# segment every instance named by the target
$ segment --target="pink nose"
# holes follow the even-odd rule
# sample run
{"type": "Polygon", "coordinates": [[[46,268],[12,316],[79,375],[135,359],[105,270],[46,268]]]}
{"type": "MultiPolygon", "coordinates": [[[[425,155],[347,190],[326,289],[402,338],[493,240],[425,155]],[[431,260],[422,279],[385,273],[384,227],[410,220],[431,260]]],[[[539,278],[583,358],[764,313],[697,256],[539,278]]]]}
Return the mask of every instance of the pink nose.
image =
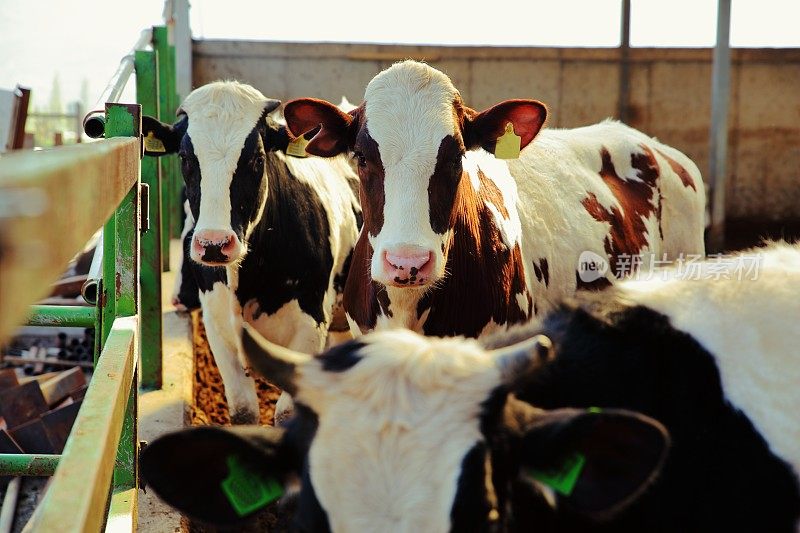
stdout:
{"type": "Polygon", "coordinates": [[[192,245],[195,253],[203,262],[214,263],[228,263],[232,258],[232,254],[236,247],[236,234],[229,230],[199,230],[193,235],[192,245]]]}
{"type": "Polygon", "coordinates": [[[384,252],[383,259],[384,279],[392,285],[399,286],[410,286],[423,285],[430,280],[431,273],[433,269],[432,253],[420,247],[409,245],[388,249],[384,252]]]}

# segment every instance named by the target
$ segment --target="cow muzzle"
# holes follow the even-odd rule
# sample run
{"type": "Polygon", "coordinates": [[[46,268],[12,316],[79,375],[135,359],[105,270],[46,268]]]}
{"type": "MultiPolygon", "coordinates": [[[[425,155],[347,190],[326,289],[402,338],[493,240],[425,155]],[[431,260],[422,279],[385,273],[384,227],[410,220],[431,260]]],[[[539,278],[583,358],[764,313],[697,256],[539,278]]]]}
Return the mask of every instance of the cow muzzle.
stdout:
{"type": "Polygon", "coordinates": [[[399,287],[417,287],[427,285],[433,281],[432,277],[434,270],[435,256],[432,251],[416,245],[402,245],[388,248],[383,251],[382,256],[380,277],[379,281],[384,284],[399,287]]]}
{"type": "Polygon", "coordinates": [[[234,232],[230,230],[216,230],[204,229],[196,231],[192,239],[191,254],[192,259],[199,263],[210,266],[224,266],[238,260],[241,253],[241,245],[238,238],[234,232]]]}

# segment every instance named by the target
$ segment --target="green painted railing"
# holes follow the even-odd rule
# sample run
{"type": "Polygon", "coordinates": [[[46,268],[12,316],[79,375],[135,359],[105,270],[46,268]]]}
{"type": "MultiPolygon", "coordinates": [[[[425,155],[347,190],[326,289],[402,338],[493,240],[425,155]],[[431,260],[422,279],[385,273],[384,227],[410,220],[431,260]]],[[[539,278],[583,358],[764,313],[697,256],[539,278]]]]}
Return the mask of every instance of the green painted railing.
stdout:
{"type": "Polygon", "coordinates": [[[60,455],[26,454],[0,454],[0,469],[5,475],[14,476],[49,476],[54,473],[61,457],[60,455]]]}
{"type": "Polygon", "coordinates": [[[135,69],[138,104],[106,103],[104,113],[91,116],[92,137],[105,136],[104,141],[37,152],[13,153],[0,160],[0,196],[11,201],[0,202],[0,344],[6,341],[18,325],[95,327],[95,371],[62,455],[0,454],[0,476],[53,475],[52,484],[30,523],[34,531],[99,531],[105,527],[135,529],[138,482],[137,387],[161,388],[162,322],[161,275],[168,265],[169,238],[180,234],[180,175],[176,157],[141,159],[141,113],[173,121],[178,101],[175,91],[175,50],[167,41],[167,27],[155,27],[143,33],[134,50],[124,59],[104,95],[120,95],[131,72],[135,69]],[[98,280],[96,305],[91,307],[29,305],[47,294],[48,282],[55,280],[73,255],[102,226],[102,279],[98,280]],[[149,41],[153,51],[138,49],[149,41]]]}

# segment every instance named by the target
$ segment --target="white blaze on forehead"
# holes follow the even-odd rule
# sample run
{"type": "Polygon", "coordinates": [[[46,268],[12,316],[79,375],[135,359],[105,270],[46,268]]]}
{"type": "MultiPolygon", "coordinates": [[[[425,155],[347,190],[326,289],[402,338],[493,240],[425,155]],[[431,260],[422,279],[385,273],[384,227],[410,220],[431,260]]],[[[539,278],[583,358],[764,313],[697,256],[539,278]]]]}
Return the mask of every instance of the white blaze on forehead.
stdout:
{"type": "Polygon", "coordinates": [[[377,75],[369,84],[365,92],[366,110],[366,124],[372,138],[377,142],[385,174],[384,189],[385,193],[384,224],[378,239],[389,245],[418,241],[418,244],[438,248],[441,237],[435,234],[430,226],[428,188],[430,178],[434,171],[439,148],[443,138],[457,132],[453,104],[457,91],[447,76],[427,65],[411,61],[396,64],[377,75]]]}
{"type": "Polygon", "coordinates": [[[229,229],[231,208],[230,193],[230,184],[246,139],[258,122],[269,99],[253,87],[233,81],[218,81],[203,86],[190,93],[181,106],[189,118],[187,133],[191,139],[201,172],[201,203],[196,229],[229,229]]]}
{"type": "Polygon", "coordinates": [[[298,396],[319,413],[319,426],[309,453],[311,480],[320,503],[326,511],[333,531],[408,531],[445,532],[450,530],[450,517],[463,461],[470,449],[483,439],[480,429],[481,404],[500,383],[500,375],[490,355],[472,340],[423,338],[402,329],[371,334],[367,345],[359,351],[360,362],[345,372],[326,372],[317,367],[303,369],[298,396]]]}

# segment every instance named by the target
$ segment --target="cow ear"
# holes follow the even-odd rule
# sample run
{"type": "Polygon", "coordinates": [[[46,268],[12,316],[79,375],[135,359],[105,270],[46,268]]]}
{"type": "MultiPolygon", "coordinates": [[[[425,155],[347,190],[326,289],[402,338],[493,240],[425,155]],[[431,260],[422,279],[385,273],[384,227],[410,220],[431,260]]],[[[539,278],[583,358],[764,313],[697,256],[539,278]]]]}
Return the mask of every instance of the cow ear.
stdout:
{"type": "Polygon", "coordinates": [[[318,133],[311,139],[306,147],[306,151],[310,154],[325,157],[331,157],[347,151],[354,141],[354,134],[352,130],[353,116],[343,111],[330,102],[311,98],[303,98],[288,102],[284,109],[284,116],[288,127],[293,136],[297,137],[320,126],[318,133]]]}
{"type": "Polygon", "coordinates": [[[535,100],[519,99],[505,101],[474,115],[465,117],[463,135],[466,148],[471,150],[480,147],[494,154],[497,139],[505,133],[508,124],[513,125],[513,132],[520,137],[520,149],[525,148],[537,135],[545,121],[547,114],[545,105],[535,100]]]}
{"type": "Polygon", "coordinates": [[[604,520],[612,517],[638,498],[654,480],[662,468],[670,442],[667,430],[658,422],[641,414],[622,410],[591,410],[559,409],[536,416],[522,437],[522,470],[526,477],[547,486],[555,492],[559,504],[597,520],[604,520]]]}
{"type": "Polygon", "coordinates": [[[188,117],[183,113],[176,123],[172,125],[164,123],[151,116],[146,115],[142,117],[142,132],[145,151],[145,155],[152,156],[160,156],[177,153],[180,147],[180,144],[188,124],[188,117]]]}
{"type": "Polygon", "coordinates": [[[292,461],[282,445],[283,431],[272,427],[245,426],[229,428],[209,426],[186,429],[160,437],[147,445],[140,455],[140,473],[145,487],[151,488],[168,504],[190,517],[213,525],[224,526],[240,522],[279,498],[283,493],[285,483],[293,472],[292,461]]]}

